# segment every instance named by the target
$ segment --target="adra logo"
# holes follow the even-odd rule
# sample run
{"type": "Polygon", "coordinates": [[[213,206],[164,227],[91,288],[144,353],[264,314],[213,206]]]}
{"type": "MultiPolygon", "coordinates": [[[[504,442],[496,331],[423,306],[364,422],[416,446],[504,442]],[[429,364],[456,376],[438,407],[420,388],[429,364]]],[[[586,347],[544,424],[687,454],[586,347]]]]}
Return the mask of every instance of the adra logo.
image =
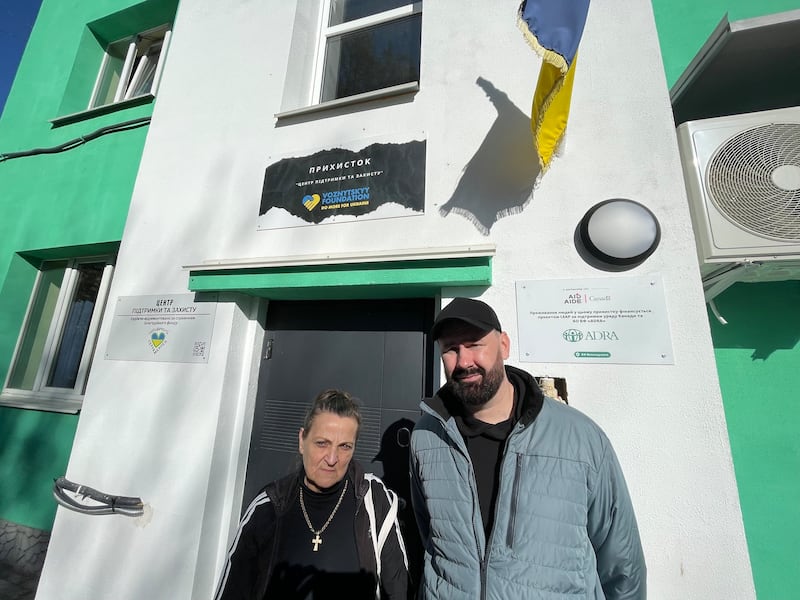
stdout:
{"type": "Polygon", "coordinates": [[[584,340],[589,341],[619,341],[619,336],[614,330],[610,331],[592,330],[584,332],[576,329],[567,329],[562,334],[563,339],[569,342],[574,343],[584,340]]]}
{"type": "Polygon", "coordinates": [[[585,337],[587,340],[596,341],[619,341],[619,338],[616,332],[612,330],[613,331],[587,331],[585,337]]]}

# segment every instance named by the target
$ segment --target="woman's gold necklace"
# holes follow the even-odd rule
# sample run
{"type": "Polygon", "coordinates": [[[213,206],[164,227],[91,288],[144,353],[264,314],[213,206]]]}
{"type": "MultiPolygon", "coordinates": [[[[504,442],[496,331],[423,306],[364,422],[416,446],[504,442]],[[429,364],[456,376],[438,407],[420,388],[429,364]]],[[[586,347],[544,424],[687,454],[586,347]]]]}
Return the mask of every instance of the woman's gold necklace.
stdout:
{"type": "Polygon", "coordinates": [[[300,502],[302,511],[309,530],[316,536],[310,541],[313,545],[313,551],[317,552],[320,544],[322,544],[322,540],[320,536],[330,524],[341,504],[347,489],[348,481],[346,478],[345,483],[339,498],[334,508],[329,517],[322,527],[318,530],[314,529],[311,522],[304,502],[303,491],[303,486],[300,487],[300,502]]]}

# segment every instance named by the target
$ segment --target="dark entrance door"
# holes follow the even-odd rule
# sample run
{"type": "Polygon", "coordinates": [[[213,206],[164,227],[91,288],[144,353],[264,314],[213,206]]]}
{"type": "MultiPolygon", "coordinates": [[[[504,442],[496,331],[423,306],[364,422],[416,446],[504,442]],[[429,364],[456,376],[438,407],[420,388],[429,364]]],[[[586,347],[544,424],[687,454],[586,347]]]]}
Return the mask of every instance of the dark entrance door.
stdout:
{"type": "Polygon", "coordinates": [[[408,503],[408,444],[410,431],[419,414],[419,403],[423,396],[431,394],[433,382],[433,363],[427,333],[431,326],[434,310],[432,299],[408,299],[404,300],[271,301],[268,306],[266,329],[243,501],[244,509],[266,482],[284,475],[299,465],[298,436],[306,408],[319,392],[330,387],[348,391],[361,401],[362,425],[355,455],[364,465],[367,471],[376,473],[408,503]]]}
{"type": "Polygon", "coordinates": [[[357,397],[361,403],[362,424],[355,455],[368,472],[375,473],[400,496],[401,504],[399,515],[411,562],[412,577],[417,578],[421,553],[421,547],[410,501],[408,470],[410,432],[419,415],[419,404],[422,397],[433,394],[434,368],[432,348],[427,335],[432,323],[434,308],[433,299],[406,299],[402,300],[273,301],[269,303],[242,509],[246,508],[264,484],[299,467],[298,432],[308,405],[319,392],[328,388],[344,389],[357,397]]]}

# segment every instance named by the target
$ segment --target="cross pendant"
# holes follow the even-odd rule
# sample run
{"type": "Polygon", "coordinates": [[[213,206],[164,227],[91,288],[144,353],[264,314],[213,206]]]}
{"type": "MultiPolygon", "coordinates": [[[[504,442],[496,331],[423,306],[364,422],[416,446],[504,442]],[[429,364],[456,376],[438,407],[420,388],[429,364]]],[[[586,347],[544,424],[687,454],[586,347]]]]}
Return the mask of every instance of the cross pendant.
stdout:
{"type": "Polygon", "coordinates": [[[316,552],[318,551],[318,547],[323,542],[318,533],[317,533],[313,539],[311,540],[314,547],[313,546],[313,551],[316,552]]]}

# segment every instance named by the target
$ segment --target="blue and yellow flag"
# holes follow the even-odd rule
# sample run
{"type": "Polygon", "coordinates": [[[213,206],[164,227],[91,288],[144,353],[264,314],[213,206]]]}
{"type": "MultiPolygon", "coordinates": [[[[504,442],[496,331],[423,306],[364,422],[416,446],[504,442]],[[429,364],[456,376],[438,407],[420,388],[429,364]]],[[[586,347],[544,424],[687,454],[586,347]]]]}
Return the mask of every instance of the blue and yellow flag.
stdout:
{"type": "Polygon", "coordinates": [[[568,119],[577,52],[589,9],[589,0],[523,0],[519,8],[517,22],[528,43],[543,59],[533,100],[531,116],[531,127],[540,165],[540,177],[547,169],[552,157],[563,137],[568,119]]]}

